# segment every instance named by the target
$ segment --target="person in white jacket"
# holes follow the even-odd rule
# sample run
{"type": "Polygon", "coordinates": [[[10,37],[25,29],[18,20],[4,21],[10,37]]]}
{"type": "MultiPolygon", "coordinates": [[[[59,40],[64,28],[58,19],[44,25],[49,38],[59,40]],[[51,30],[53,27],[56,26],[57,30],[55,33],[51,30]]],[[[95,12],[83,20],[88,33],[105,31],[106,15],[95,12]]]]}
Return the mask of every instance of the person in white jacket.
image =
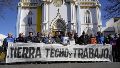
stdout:
{"type": "Polygon", "coordinates": [[[70,41],[68,36],[66,32],[65,34],[62,38],[62,44],[66,46],[71,43],[70,42],[70,41]]]}

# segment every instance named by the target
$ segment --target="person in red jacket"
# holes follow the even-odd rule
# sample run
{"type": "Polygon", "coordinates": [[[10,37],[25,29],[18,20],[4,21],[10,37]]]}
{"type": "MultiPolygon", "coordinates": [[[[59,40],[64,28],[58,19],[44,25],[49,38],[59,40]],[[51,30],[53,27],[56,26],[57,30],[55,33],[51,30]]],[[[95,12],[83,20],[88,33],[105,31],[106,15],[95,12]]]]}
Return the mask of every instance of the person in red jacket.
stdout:
{"type": "Polygon", "coordinates": [[[90,44],[97,44],[97,41],[95,36],[93,34],[90,39],[90,44]]]}

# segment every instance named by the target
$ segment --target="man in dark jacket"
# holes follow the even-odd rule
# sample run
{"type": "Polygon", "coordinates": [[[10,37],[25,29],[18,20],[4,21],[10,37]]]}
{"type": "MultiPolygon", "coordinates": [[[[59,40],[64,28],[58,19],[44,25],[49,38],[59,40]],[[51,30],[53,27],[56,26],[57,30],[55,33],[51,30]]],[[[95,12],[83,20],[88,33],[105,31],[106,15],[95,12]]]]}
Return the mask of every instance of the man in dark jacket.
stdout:
{"type": "Polygon", "coordinates": [[[25,42],[27,43],[34,42],[34,39],[33,32],[29,32],[29,36],[27,38],[26,36],[25,42]]]}
{"type": "Polygon", "coordinates": [[[115,61],[117,61],[117,56],[118,58],[117,53],[118,53],[117,48],[118,48],[116,44],[118,37],[118,35],[116,33],[112,38],[110,44],[112,45],[112,49],[113,61],[117,62],[115,61]]]}
{"type": "Polygon", "coordinates": [[[37,36],[35,36],[34,41],[36,43],[41,43],[43,39],[42,35],[39,31],[37,34],[37,36]]]}
{"type": "Polygon", "coordinates": [[[18,38],[16,38],[16,42],[25,42],[25,39],[23,33],[20,33],[18,38]]]}
{"type": "Polygon", "coordinates": [[[78,34],[76,33],[74,34],[75,44],[78,44],[78,34]]]}
{"type": "Polygon", "coordinates": [[[55,41],[55,42],[60,44],[61,42],[61,34],[60,36],[59,32],[56,32],[54,37],[53,37],[55,41]]]}
{"type": "Polygon", "coordinates": [[[117,40],[116,39],[116,43],[117,55],[117,62],[120,62],[120,33],[119,36],[117,40]]]}
{"type": "Polygon", "coordinates": [[[88,37],[86,36],[84,30],[82,34],[78,39],[78,43],[81,45],[87,45],[88,41],[88,37]]]}

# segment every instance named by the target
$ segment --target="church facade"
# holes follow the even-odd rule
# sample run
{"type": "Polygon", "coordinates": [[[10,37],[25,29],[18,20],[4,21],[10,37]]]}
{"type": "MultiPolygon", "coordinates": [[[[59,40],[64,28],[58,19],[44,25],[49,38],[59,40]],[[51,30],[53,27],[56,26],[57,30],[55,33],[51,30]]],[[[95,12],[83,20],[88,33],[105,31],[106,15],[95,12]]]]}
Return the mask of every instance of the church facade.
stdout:
{"type": "Polygon", "coordinates": [[[78,33],[78,36],[80,36],[84,30],[85,32],[86,33],[91,34],[95,34],[99,31],[101,30],[102,24],[101,17],[100,4],[98,0],[20,0],[20,2],[18,4],[18,11],[17,22],[16,27],[17,25],[17,30],[16,32],[18,37],[19,32],[20,33],[24,33],[26,37],[30,31],[34,33],[34,36],[37,32],[48,33],[50,33],[49,32],[53,34],[56,32],[71,32],[78,33]]]}

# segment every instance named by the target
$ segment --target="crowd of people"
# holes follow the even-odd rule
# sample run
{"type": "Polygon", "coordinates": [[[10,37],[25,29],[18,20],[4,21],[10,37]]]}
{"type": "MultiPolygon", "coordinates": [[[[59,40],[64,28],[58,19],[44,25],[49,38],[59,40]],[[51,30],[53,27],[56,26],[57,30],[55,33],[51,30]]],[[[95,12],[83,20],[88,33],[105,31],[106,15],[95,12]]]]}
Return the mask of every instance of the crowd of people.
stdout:
{"type": "Polygon", "coordinates": [[[105,45],[106,44],[110,44],[112,45],[112,49],[113,57],[114,58],[113,61],[120,61],[120,53],[119,55],[120,51],[120,34],[110,35],[112,34],[110,34],[106,36],[104,36],[104,34],[100,32],[97,32],[97,35],[91,34],[87,34],[83,31],[82,35],[79,37],[78,37],[77,33],[74,33],[74,34],[70,32],[66,33],[62,33],[58,32],[55,33],[54,36],[50,33],[47,35],[48,34],[43,34],[39,32],[38,32],[36,36],[33,36],[33,32],[29,32],[29,35],[26,37],[24,37],[23,33],[20,33],[18,38],[15,39],[15,37],[14,39],[11,33],[8,33],[8,37],[4,39],[3,44],[3,45],[6,49],[8,45],[8,42],[12,42],[14,43],[18,42],[27,43],[39,43],[52,44],[56,43],[65,45],[70,44],[71,39],[72,40],[75,40],[75,44],[83,45],[92,44],[101,44],[105,45]]]}

